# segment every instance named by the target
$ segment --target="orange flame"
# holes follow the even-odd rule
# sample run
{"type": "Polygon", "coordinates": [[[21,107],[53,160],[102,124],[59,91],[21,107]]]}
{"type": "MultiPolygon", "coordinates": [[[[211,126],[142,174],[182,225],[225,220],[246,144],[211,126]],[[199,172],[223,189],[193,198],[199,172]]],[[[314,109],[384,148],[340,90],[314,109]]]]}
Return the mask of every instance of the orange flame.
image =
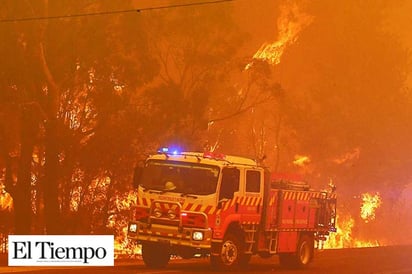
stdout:
{"type": "Polygon", "coordinates": [[[1,181],[0,183],[0,211],[9,212],[13,211],[14,207],[14,204],[13,199],[9,193],[5,191],[5,187],[3,183],[1,181]]]}
{"type": "Polygon", "coordinates": [[[362,199],[363,203],[361,207],[361,217],[365,222],[366,223],[375,219],[375,212],[378,207],[382,204],[382,201],[379,192],[374,195],[373,195],[369,193],[365,193],[363,194],[362,195],[362,199]]]}
{"type": "MultiPolygon", "coordinates": [[[[128,219],[120,218],[121,213],[118,216],[112,215],[108,220],[107,226],[110,228],[121,228],[121,231],[115,237],[114,245],[115,255],[117,257],[120,255],[126,255],[133,256],[137,254],[141,254],[141,246],[129,241],[127,237],[127,229],[128,231],[127,223],[128,219]]],[[[133,207],[136,203],[137,197],[137,193],[134,191],[130,191],[122,195],[117,196],[115,200],[115,204],[117,212],[130,212],[130,210],[133,210],[133,207]]],[[[127,218],[129,214],[125,217],[127,218]]]]}
{"type": "Polygon", "coordinates": [[[135,243],[130,242],[127,237],[127,231],[128,227],[126,225],[122,230],[122,231],[121,235],[117,235],[115,238],[114,243],[114,248],[115,256],[118,257],[122,255],[128,255],[132,257],[132,256],[137,255],[141,255],[141,246],[135,243]]]}
{"type": "MultiPolygon", "coordinates": [[[[256,53],[254,54],[253,59],[258,59],[266,61],[270,64],[274,65],[279,64],[282,55],[285,49],[288,45],[292,44],[297,41],[299,33],[306,27],[312,23],[314,17],[305,13],[301,11],[300,7],[295,3],[294,4],[282,5],[280,8],[280,16],[277,22],[279,32],[278,36],[278,40],[272,43],[264,43],[256,53]]],[[[247,70],[252,64],[248,64],[246,67],[247,70]]]]}
{"type": "Polygon", "coordinates": [[[350,248],[373,247],[379,246],[380,245],[378,241],[372,241],[357,239],[353,236],[352,231],[355,224],[355,220],[349,215],[342,217],[338,215],[336,224],[337,232],[330,234],[327,240],[322,247],[326,249],[350,248]]]}
{"type": "Polygon", "coordinates": [[[336,233],[333,233],[329,235],[328,240],[324,243],[323,248],[341,248],[350,247],[352,242],[352,229],[354,225],[354,220],[351,216],[341,217],[339,214],[336,219],[336,229],[337,229],[336,233]]]}
{"type": "MultiPolygon", "coordinates": [[[[360,247],[374,247],[382,245],[378,240],[363,240],[355,238],[352,234],[352,230],[355,224],[355,220],[348,214],[343,217],[340,215],[337,216],[337,221],[336,225],[337,229],[337,232],[330,235],[328,239],[325,243],[323,247],[326,248],[337,248],[360,247]]],[[[374,194],[366,193],[361,194],[362,204],[360,211],[360,215],[361,219],[367,223],[375,219],[375,212],[378,207],[382,204],[382,201],[379,193],[374,194]]]]}

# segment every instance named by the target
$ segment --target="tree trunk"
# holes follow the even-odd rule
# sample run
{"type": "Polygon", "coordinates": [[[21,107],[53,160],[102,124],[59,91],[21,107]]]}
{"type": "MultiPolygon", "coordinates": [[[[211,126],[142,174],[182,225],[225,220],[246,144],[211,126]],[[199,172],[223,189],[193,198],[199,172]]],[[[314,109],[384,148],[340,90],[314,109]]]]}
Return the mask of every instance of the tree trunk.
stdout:
{"type": "Polygon", "coordinates": [[[58,196],[59,166],[58,151],[57,123],[57,118],[49,116],[50,117],[46,124],[46,141],[45,145],[46,149],[45,158],[46,158],[45,167],[45,175],[43,188],[44,198],[44,207],[46,230],[47,234],[62,234],[63,230],[61,226],[59,205],[58,196]]]}
{"type": "Polygon", "coordinates": [[[37,122],[31,108],[27,107],[23,107],[21,117],[22,118],[21,125],[21,151],[18,175],[18,181],[14,192],[15,220],[15,230],[16,234],[30,234],[31,230],[31,220],[32,216],[31,203],[31,174],[32,154],[35,141],[35,137],[37,133],[37,122]]]}
{"type": "MultiPolygon", "coordinates": [[[[63,234],[64,228],[63,230],[60,213],[59,199],[58,201],[59,193],[58,189],[59,183],[59,154],[58,121],[57,117],[59,108],[60,90],[58,85],[55,80],[47,62],[44,44],[44,37],[47,26],[47,21],[42,26],[40,43],[38,45],[40,66],[48,85],[48,90],[47,94],[45,112],[48,118],[45,127],[45,176],[43,189],[44,199],[44,207],[46,230],[47,234],[63,234]]],[[[45,16],[48,14],[48,1],[44,1],[45,16]]]]}

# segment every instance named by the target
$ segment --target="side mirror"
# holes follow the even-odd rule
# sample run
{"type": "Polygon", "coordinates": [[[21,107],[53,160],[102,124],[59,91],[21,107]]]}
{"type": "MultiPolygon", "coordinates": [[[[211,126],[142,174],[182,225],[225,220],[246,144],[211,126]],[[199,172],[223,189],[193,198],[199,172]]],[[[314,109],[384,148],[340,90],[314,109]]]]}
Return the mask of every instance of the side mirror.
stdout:
{"type": "Polygon", "coordinates": [[[141,179],[143,171],[143,167],[136,167],[134,171],[133,180],[133,187],[136,188],[139,186],[141,179]]]}

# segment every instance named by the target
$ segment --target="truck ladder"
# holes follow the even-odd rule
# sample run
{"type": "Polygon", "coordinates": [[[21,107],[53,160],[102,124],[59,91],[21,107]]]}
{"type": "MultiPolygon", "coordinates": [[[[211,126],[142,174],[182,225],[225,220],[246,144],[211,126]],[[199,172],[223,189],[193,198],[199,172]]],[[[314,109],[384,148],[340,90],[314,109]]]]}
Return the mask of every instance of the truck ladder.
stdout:
{"type": "Polygon", "coordinates": [[[257,229],[257,225],[255,224],[250,224],[248,225],[244,225],[244,229],[243,230],[245,234],[245,254],[253,254],[253,248],[256,241],[255,237],[257,229]]]}

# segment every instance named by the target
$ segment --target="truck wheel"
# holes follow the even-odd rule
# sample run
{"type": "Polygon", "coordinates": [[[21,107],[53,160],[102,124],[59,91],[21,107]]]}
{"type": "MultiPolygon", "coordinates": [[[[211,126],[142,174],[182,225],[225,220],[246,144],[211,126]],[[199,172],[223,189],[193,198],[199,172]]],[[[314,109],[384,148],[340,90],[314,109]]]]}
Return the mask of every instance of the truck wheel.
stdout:
{"type": "Polygon", "coordinates": [[[220,254],[217,256],[212,256],[210,257],[212,267],[217,269],[224,270],[232,270],[236,268],[240,264],[241,260],[241,256],[243,256],[243,248],[241,244],[239,239],[234,234],[228,233],[224,238],[223,242],[220,249],[220,254]]]}
{"type": "Polygon", "coordinates": [[[162,244],[154,243],[147,242],[142,244],[142,257],[144,262],[147,267],[152,268],[164,268],[168,263],[170,259],[170,255],[169,248],[168,246],[162,244]]]}
{"type": "Polygon", "coordinates": [[[314,239],[306,235],[302,237],[301,238],[297,247],[296,258],[298,260],[296,260],[298,267],[304,267],[306,266],[312,261],[314,253],[314,239]]]}
{"type": "Polygon", "coordinates": [[[304,268],[312,261],[314,253],[314,242],[313,238],[305,235],[300,238],[297,247],[296,253],[285,253],[279,254],[279,259],[280,263],[283,267],[290,268],[304,268]]]}

